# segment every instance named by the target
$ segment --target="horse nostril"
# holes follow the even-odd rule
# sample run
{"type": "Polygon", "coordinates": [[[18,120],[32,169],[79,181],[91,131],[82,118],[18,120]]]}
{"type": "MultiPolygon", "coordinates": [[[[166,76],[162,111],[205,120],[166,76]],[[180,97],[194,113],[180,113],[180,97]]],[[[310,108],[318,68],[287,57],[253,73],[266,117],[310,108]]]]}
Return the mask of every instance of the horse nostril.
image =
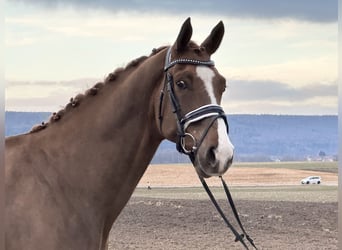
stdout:
{"type": "Polygon", "coordinates": [[[213,167],[216,165],[216,156],[215,149],[217,148],[213,147],[210,147],[207,152],[207,160],[209,165],[213,167]]]}

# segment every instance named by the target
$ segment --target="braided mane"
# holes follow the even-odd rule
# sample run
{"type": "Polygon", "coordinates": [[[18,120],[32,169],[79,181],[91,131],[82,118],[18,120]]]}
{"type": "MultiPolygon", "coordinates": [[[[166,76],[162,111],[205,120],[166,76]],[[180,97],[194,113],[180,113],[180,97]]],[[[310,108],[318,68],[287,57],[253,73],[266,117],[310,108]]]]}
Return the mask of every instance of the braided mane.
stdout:
{"type": "Polygon", "coordinates": [[[126,67],[122,67],[118,68],[111,73],[110,72],[103,82],[97,82],[94,86],[87,90],[83,93],[77,94],[75,97],[71,97],[69,103],[67,103],[65,107],[60,110],[56,112],[53,112],[48,121],[37,125],[33,126],[29,133],[34,133],[42,130],[48,127],[52,123],[60,121],[67,112],[76,108],[81,105],[84,99],[93,97],[97,95],[99,91],[101,91],[105,85],[109,84],[113,84],[122,73],[127,72],[135,68],[148,58],[155,55],[167,47],[168,46],[162,46],[158,48],[154,48],[149,56],[142,56],[133,60],[126,65],[126,67]]]}

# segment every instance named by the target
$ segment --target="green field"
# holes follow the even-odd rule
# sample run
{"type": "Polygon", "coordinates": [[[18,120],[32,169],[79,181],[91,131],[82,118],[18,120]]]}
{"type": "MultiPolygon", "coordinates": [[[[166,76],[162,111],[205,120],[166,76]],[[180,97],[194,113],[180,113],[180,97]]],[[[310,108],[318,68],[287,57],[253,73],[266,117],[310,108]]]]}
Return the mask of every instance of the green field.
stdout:
{"type": "Polygon", "coordinates": [[[258,163],[246,163],[240,162],[234,163],[234,167],[239,168],[247,167],[251,167],[258,168],[256,167],[269,168],[279,168],[294,169],[303,170],[318,171],[325,172],[338,173],[338,162],[334,161],[336,162],[268,162],[258,163]]]}
{"type": "MultiPolygon", "coordinates": [[[[231,187],[230,190],[232,195],[235,200],[256,200],[279,201],[294,201],[317,202],[337,202],[338,186],[310,185],[305,185],[301,186],[297,186],[274,186],[252,187],[231,187]]],[[[180,188],[154,188],[150,190],[146,188],[137,188],[132,197],[143,197],[163,199],[209,199],[204,189],[200,187],[188,187],[180,188]]],[[[211,189],[217,199],[225,199],[223,188],[216,187],[211,189]]]]}

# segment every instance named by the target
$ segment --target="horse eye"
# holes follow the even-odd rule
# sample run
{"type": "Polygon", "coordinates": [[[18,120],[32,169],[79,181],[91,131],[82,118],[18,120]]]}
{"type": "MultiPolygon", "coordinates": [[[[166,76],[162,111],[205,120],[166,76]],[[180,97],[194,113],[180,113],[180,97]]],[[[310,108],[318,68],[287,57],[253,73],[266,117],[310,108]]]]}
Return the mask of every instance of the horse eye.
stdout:
{"type": "Polygon", "coordinates": [[[176,84],[179,88],[184,89],[188,88],[187,87],[185,82],[181,80],[181,81],[176,82],[176,84]]]}

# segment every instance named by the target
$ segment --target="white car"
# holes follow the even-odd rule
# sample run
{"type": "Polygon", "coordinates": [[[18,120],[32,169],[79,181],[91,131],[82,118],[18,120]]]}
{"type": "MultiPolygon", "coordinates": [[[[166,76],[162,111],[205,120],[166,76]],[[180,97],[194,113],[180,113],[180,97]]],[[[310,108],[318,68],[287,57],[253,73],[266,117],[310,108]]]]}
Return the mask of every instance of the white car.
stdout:
{"type": "Polygon", "coordinates": [[[301,184],[320,184],[321,182],[321,177],[319,176],[310,176],[301,180],[301,184]]]}

